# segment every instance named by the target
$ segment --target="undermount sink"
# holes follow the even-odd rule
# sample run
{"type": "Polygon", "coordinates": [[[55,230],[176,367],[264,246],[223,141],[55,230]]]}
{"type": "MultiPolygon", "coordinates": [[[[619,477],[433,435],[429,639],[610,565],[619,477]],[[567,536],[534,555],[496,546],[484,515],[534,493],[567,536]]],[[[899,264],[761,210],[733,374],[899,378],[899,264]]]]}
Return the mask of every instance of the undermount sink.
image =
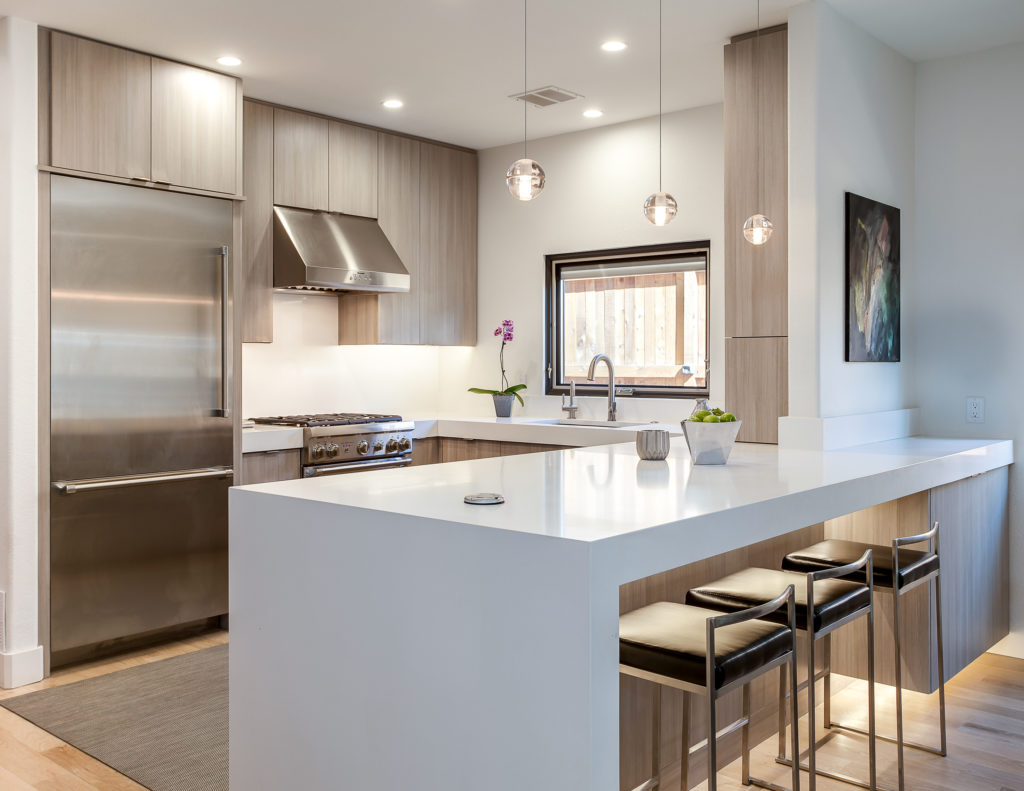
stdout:
{"type": "Polygon", "coordinates": [[[561,418],[556,421],[558,425],[580,426],[585,427],[618,428],[625,428],[649,425],[653,421],[609,421],[561,418]]]}

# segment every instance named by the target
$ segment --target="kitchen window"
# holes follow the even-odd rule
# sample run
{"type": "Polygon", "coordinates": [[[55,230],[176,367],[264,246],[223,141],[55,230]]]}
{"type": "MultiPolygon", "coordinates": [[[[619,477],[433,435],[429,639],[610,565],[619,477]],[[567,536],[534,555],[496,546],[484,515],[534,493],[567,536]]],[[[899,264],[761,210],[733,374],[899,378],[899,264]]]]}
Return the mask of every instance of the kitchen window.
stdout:
{"type": "Polygon", "coordinates": [[[594,382],[586,381],[590,360],[597,354],[606,353],[614,362],[616,385],[633,389],[633,395],[656,397],[689,397],[708,394],[708,269],[710,242],[703,241],[546,256],[547,335],[546,346],[547,395],[568,393],[570,380],[576,382],[578,394],[607,393],[607,369],[602,365],[594,382]]]}

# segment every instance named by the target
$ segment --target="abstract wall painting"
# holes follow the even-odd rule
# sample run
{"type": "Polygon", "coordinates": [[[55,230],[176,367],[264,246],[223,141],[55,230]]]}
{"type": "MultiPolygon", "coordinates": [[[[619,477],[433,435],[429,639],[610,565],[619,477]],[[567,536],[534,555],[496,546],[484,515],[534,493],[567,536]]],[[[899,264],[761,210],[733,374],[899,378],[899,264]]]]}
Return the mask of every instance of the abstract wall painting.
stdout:
{"type": "Polygon", "coordinates": [[[900,209],[848,192],[846,196],[846,360],[850,362],[900,362],[900,209]]]}

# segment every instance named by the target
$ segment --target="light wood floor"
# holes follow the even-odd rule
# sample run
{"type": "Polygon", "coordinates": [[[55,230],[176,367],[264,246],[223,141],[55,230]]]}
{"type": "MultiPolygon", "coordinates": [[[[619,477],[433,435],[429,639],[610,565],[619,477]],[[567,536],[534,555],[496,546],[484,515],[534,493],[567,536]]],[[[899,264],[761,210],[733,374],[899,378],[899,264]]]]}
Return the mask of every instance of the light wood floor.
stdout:
{"type": "MultiPolygon", "coordinates": [[[[947,685],[949,757],[945,759],[907,749],[907,788],[916,791],[1024,791],[1024,661],[986,653],[947,685]]],[[[0,787],[6,791],[143,791],[142,787],[99,762],[0,707],[0,787]]],[[[0,700],[226,643],[227,632],[216,632],[163,646],[61,670],[40,683],[13,690],[0,690],[0,700]]],[[[866,746],[861,738],[833,733],[818,754],[819,765],[851,773],[866,773],[866,746]]],[[[908,693],[905,699],[907,738],[925,740],[937,739],[936,696],[927,697],[908,693]]],[[[854,682],[833,697],[833,718],[856,725],[864,723],[864,682],[854,682]]],[[[788,771],[773,762],[774,738],[755,749],[751,768],[755,775],[788,786],[788,771]]],[[[895,747],[879,741],[878,754],[880,787],[895,787],[895,747]]],[[[894,697],[890,688],[878,687],[878,728],[892,731],[894,697]]],[[[719,788],[723,791],[740,790],[738,762],[721,770],[719,788]]],[[[818,784],[819,791],[850,791],[851,786],[822,779],[818,784]]],[[[678,788],[678,773],[664,776],[663,791],[678,788]]]]}

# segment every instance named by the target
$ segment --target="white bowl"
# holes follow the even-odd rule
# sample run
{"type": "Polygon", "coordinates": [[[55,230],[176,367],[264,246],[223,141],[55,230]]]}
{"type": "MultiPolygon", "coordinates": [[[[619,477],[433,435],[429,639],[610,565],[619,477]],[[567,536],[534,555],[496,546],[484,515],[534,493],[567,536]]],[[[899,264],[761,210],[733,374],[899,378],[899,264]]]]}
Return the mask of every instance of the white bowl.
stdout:
{"type": "Polygon", "coordinates": [[[705,465],[719,465],[726,464],[743,421],[720,423],[700,423],[686,420],[681,423],[693,463],[705,465]]]}

